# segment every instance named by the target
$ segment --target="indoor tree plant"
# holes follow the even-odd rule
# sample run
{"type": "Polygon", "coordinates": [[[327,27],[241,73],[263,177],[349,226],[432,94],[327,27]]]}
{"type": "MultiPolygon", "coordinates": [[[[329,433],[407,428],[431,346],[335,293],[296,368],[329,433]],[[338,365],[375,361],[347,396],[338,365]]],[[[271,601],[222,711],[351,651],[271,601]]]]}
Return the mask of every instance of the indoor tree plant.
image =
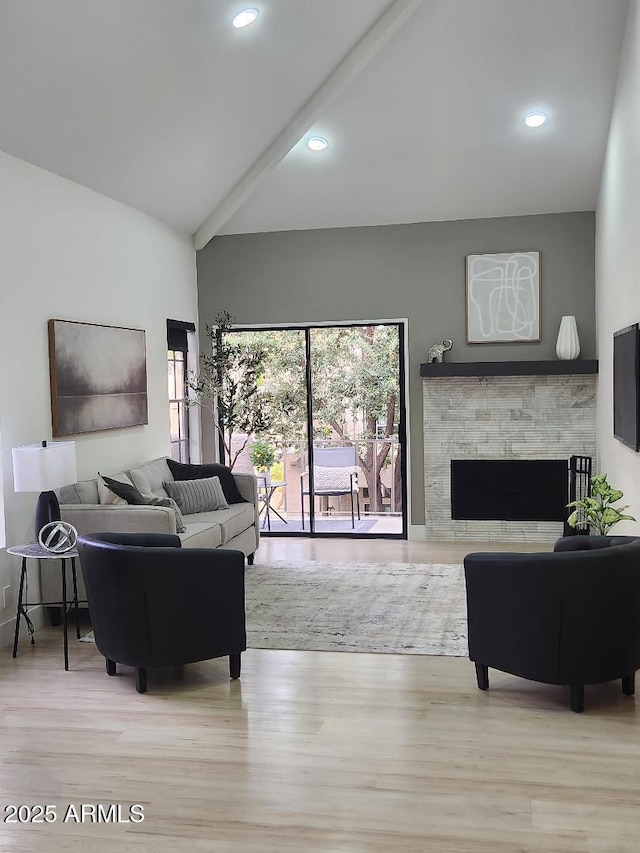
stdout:
{"type": "Polygon", "coordinates": [[[201,352],[199,370],[190,372],[187,379],[190,394],[188,405],[197,405],[210,414],[224,451],[223,459],[231,469],[253,435],[269,430],[273,419],[272,408],[268,404],[268,395],[264,392],[263,379],[266,350],[261,341],[252,347],[247,346],[237,334],[232,334],[233,318],[226,310],[216,314],[214,325],[206,324],[206,333],[210,341],[210,351],[201,352]],[[237,444],[233,442],[234,436],[241,437],[237,444]]]}
{"type": "Polygon", "coordinates": [[[623,513],[629,506],[615,507],[611,505],[623,498],[623,492],[610,486],[606,474],[599,474],[591,477],[590,482],[590,496],[567,504],[567,507],[574,507],[573,511],[567,519],[567,523],[574,528],[586,523],[595,535],[606,535],[613,525],[622,520],[637,520],[632,516],[623,513]]]}

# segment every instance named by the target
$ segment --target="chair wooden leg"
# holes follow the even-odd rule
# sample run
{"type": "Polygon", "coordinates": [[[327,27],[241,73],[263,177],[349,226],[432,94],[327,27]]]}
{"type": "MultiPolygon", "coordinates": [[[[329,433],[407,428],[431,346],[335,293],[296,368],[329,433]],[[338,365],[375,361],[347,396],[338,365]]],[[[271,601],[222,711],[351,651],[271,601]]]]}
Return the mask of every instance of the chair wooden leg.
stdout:
{"type": "Polygon", "coordinates": [[[584,711],[584,685],[570,685],[570,707],[573,712],[580,713],[584,711]]]}
{"type": "Polygon", "coordinates": [[[109,676],[116,676],[116,662],[107,658],[105,659],[106,667],[106,671],[109,676]]]}
{"type": "Polygon", "coordinates": [[[247,555],[247,561],[248,565],[253,565],[254,563],[254,553],[247,555]]]}
{"type": "Polygon", "coordinates": [[[229,655],[229,661],[230,679],[237,679],[240,677],[241,667],[241,653],[235,653],[229,655]]]}
{"type": "Polygon", "coordinates": [[[634,695],[635,689],[635,672],[622,676],[622,691],[624,695],[630,696],[634,695]]]}
{"type": "Polygon", "coordinates": [[[147,690],[147,669],[143,667],[136,667],[136,688],[137,692],[141,693],[145,693],[147,690]]]}
{"type": "Polygon", "coordinates": [[[475,663],[477,683],[478,688],[482,690],[486,690],[490,688],[489,687],[488,666],[479,663],[475,663]]]}

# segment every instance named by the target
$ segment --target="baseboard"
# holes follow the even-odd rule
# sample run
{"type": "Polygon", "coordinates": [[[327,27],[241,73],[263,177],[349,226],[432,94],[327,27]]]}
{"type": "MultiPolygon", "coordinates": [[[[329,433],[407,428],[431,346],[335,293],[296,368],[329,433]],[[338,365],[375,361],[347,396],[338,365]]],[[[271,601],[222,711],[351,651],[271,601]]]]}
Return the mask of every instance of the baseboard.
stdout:
{"type": "MultiPolygon", "coordinates": [[[[15,616],[12,619],[0,625],[0,648],[12,647],[14,641],[15,627],[15,616]]],[[[33,623],[36,629],[43,627],[46,623],[44,612],[42,606],[38,606],[28,609],[29,617],[33,623]]],[[[27,642],[28,632],[26,624],[22,619],[20,634],[20,643],[27,642]]]]}
{"type": "Polygon", "coordinates": [[[415,525],[411,524],[413,525],[409,525],[408,534],[408,541],[427,541],[426,528],[425,524],[419,525],[415,525]]]}

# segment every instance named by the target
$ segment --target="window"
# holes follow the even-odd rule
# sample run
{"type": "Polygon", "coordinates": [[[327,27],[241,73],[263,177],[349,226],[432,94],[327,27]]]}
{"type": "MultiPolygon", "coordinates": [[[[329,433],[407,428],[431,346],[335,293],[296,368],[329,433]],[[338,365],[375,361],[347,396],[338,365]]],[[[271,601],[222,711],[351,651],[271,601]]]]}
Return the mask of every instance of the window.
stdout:
{"type": "Polygon", "coordinates": [[[188,331],[195,331],[194,324],[171,320],[167,320],[168,362],[168,390],[170,414],[170,454],[172,459],[182,462],[190,462],[189,412],[187,404],[188,393],[187,378],[188,331]]]}
{"type": "Polygon", "coordinates": [[[187,396],[186,375],[186,353],[174,350],[168,350],[168,370],[171,446],[171,458],[177,461],[189,462],[189,445],[188,412],[186,401],[187,396]]]}

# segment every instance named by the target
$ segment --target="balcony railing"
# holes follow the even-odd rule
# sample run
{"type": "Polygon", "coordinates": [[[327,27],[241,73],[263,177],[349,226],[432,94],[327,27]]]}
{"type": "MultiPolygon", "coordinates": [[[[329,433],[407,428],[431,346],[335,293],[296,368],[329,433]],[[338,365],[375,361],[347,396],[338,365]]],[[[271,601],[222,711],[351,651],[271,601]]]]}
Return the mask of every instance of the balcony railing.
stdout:
{"type": "MultiPolygon", "coordinates": [[[[400,445],[396,438],[357,439],[352,442],[342,441],[314,440],[314,448],[352,445],[356,447],[358,460],[361,513],[365,516],[402,516],[402,496],[400,462],[400,445]]],[[[273,481],[285,483],[272,496],[273,506],[281,512],[285,512],[290,519],[302,516],[301,474],[308,470],[308,449],[306,440],[301,438],[271,443],[276,447],[278,461],[271,467],[270,476],[273,481]]],[[[351,512],[349,495],[345,497],[337,496],[329,501],[316,495],[315,512],[318,517],[345,516],[351,512]]],[[[308,501],[305,508],[308,514],[308,501]]]]}

